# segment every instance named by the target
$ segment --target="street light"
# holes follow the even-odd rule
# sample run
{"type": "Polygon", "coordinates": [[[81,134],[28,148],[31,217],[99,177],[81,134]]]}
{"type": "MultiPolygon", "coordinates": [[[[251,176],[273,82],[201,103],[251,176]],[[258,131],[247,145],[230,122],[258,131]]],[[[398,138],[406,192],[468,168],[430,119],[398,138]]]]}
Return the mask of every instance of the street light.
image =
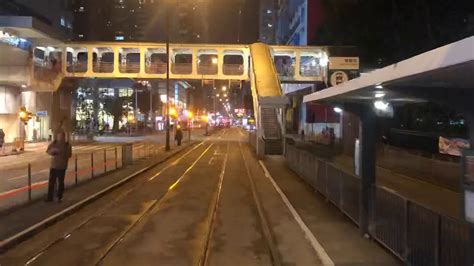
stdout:
{"type": "Polygon", "coordinates": [[[166,134],[165,147],[165,151],[169,151],[170,149],[170,79],[169,75],[170,69],[170,59],[169,61],[170,55],[170,21],[169,23],[170,18],[169,14],[170,10],[170,1],[168,0],[166,4],[165,3],[166,8],[165,12],[166,20],[166,100],[167,98],[166,105],[166,134]]]}

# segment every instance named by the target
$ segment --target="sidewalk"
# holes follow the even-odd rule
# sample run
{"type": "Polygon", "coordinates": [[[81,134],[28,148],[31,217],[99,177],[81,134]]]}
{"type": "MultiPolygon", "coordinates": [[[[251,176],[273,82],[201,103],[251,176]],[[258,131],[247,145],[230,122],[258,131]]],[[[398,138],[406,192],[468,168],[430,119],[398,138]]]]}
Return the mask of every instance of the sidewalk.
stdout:
{"type": "Polygon", "coordinates": [[[84,200],[126,178],[127,177],[135,174],[142,169],[150,167],[166,160],[196,142],[186,143],[179,148],[176,148],[169,152],[162,150],[153,158],[148,158],[137,161],[132,165],[91,180],[80,185],[72,188],[65,191],[65,197],[62,203],[46,203],[41,200],[38,200],[17,209],[5,212],[0,214],[0,243],[4,244],[3,241],[12,236],[41,222],[50,217],[64,212],[84,200]]]}
{"type": "MultiPolygon", "coordinates": [[[[399,173],[397,169],[393,169],[386,165],[382,165],[378,164],[376,170],[376,180],[377,184],[381,185],[400,194],[400,195],[440,213],[456,218],[460,218],[461,214],[461,210],[459,202],[461,202],[461,194],[452,190],[424,180],[415,176],[413,172],[408,173],[399,173]]],[[[339,154],[328,146],[312,144],[297,140],[297,145],[298,149],[305,150],[321,158],[332,163],[338,168],[348,173],[354,173],[354,165],[353,158],[349,156],[339,154]]]]}
{"type": "Polygon", "coordinates": [[[402,263],[382,247],[375,242],[371,240],[361,237],[359,230],[352,222],[334,207],[328,203],[308,185],[287,167],[285,159],[281,156],[267,156],[264,163],[269,172],[288,199],[329,256],[335,265],[362,265],[366,266],[375,265],[402,265],[402,263]]]}

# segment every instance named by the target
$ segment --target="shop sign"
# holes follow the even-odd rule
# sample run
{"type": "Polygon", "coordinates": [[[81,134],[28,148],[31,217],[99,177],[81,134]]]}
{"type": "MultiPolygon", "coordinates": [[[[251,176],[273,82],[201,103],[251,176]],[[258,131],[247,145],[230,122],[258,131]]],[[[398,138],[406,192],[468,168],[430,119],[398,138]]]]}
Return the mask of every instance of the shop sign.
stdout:
{"type": "Polygon", "coordinates": [[[329,60],[329,69],[332,70],[358,70],[359,68],[359,58],[357,57],[330,57],[329,60]]]}
{"type": "Polygon", "coordinates": [[[46,117],[48,116],[48,112],[46,111],[37,111],[36,114],[37,117],[46,117]]]}

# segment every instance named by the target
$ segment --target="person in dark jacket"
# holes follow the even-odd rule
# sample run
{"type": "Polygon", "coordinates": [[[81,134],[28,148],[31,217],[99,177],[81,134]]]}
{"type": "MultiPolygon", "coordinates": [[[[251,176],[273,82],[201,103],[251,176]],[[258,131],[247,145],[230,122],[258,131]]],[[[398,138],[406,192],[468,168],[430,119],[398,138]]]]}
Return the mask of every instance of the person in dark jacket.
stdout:
{"type": "Polygon", "coordinates": [[[1,151],[3,147],[5,140],[4,142],[5,137],[5,133],[4,133],[3,129],[0,128],[0,151],[1,151]]]}
{"type": "Polygon", "coordinates": [[[178,125],[176,129],[175,138],[176,142],[177,140],[177,145],[179,146],[181,145],[182,137],[183,139],[183,134],[180,126],[178,125]]]}
{"type": "Polygon", "coordinates": [[[66,137],[64,132],[62,132],[57,135],[56,141],[55,139],[47,148],[47,153],[52,156],[51,161],[50,174],[49,179],[48,194],[46,200],[44,200],[48,202],[53,201],[56,182],[58,183],[58,189],[57,194],[58,202],[61,202],[63,196],[65,175],[68,164],[69,159],[72,155],[72,148],[70,144],[66,141],[66,137]]]}

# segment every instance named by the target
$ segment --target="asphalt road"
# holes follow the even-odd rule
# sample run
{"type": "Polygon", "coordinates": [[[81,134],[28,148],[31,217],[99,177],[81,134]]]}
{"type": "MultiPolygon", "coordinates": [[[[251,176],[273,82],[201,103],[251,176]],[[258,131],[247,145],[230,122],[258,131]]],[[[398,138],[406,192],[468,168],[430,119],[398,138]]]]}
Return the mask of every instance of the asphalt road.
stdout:
{"type": "MultiPolygon", "coordinates": [[[[69,161],[67,173],[65,182],[67,186],[75,184],[76,175],[76,156],[77,158],[77,176],[78,182],[100,175],[107,171],[113,170],[117,167],[121,167],[122,153],[121,147],[123,143],[133,143],[133,158],[140,158],[150,152],[150,149],[160,149],[164,147],[164,134],[151,135],[134,137],[116,137],[112,136],[98,137],[94,143],[84,144],[73,146],[73,156],[69,161]]],[[[23,154],[0,157],[0,207],[2,204],[2,200],[8,198],[18,190],[28,186],[28,165],[30,165],[31,179],[31,183],[34,188],[34,195],[44,194],[46,189],[44,185],[49,176],[50,157],[45,152],[46,146],[28,150],[23,154]]],[[[192,139],[203,139],[204,130],[199,129],[192,131],[192,139]]],[[[187,132],[184,132],[184,138],[188,137],[187,132]]],[[[175,145],[174,141],[171,145],[175,145]]]]}
{"type": "Polygon", "coordinates": [[[222,129],[185,153],[177,156],[163,164],[155,167],[102,198],[82,209],[0,256],[0,265],[77,265],[304,265],[321,265],[321,260],[311,246],[259,166],[258,161],[246,143],[248,135],[239,129],[222,129]]]}

